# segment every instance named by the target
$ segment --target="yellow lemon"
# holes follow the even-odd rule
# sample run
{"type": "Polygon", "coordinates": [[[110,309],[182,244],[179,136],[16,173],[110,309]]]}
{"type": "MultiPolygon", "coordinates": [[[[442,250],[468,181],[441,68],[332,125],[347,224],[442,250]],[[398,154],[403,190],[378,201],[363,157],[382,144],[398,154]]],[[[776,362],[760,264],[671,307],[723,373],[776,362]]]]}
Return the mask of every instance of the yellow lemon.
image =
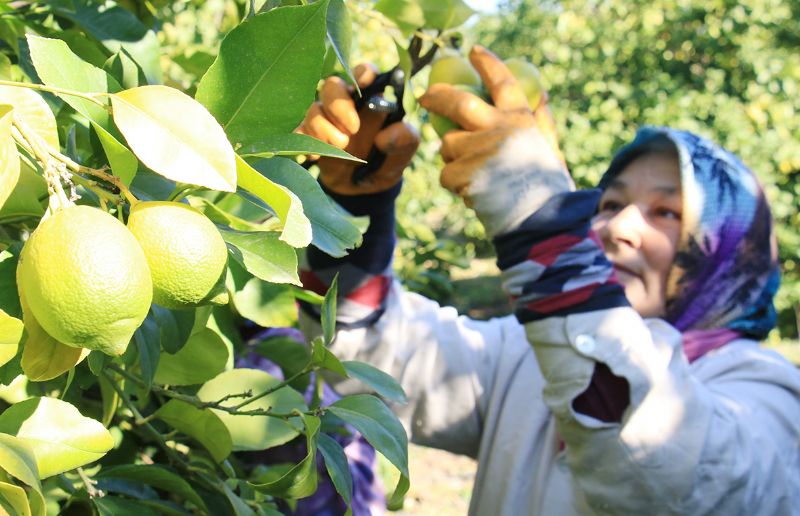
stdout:
{"type": "Polygon", "coordinates": [[[184,309],[206,304],[225,304],[229,300],[224,284],[227,260],[227,247],[215,225],[206,217],[188,205],[175,202],[155,201],[137,203],[132,208],[127,226],[139,242],[146,255],[153,276],[153,302],[171,309],[184,309]]]}
{"type": "Polygon", "coordinates": [[[152,299],[152,282],[149,268],[143,250],[124,225],[111,215],[97,208],[86,206],[72,206],[58,211],[40,224],[24,245],[17,271],[19,288],[33,317],[49,335],[58,341],[69,346],[98,350],[111,355],[118,355],[124,352],[134,332],[146,318],[152,299]]]}

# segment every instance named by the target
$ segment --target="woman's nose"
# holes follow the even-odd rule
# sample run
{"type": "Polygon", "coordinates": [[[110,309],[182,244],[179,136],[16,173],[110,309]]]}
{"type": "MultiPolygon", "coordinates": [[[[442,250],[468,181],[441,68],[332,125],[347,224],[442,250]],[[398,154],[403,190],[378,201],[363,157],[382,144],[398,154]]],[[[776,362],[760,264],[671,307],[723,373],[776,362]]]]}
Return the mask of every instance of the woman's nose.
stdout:
{"type": "Polygon", "coordinates": [[[629,204],[613,215],[608,221],[605,228],[606,233],[606,238],[615,244],[625,244],[637,249],[641,246],[642,240],[642,234],[647,224],[640,208],[634,204],[629,204]]]}

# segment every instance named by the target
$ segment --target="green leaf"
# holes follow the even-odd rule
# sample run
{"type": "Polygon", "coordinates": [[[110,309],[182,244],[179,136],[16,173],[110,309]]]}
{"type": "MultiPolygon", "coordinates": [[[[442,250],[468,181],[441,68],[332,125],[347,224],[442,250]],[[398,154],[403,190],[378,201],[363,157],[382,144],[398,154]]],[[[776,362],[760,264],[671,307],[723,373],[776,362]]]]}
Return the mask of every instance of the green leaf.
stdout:
{"type": "Polygon", "coordinates": [[[475,12],[461,0],[417,0],[424,13],[425,21],[425,28],[443,30],[459,26],[466,22],[475,12]]]}
{"type": "Polygon", "coordinates": [[[404,495],[408,492],[410,485],[409,477],[401,474],[396,485],[393,493],[387,501],[387,508],[391,511],[396,511],[402,509],[403,505],[404,495]]]}
{"type": "MultiPolygon", "coordinates": [[[[88,93],[103,93],[120,90],[120,86],[106,72],[89,64],[73,53],[64,41],[40,37],[29,34],[27,38],[33,63],[40,78],[46,85],[88,93]]],[[[104,128],[109,128],[109,114],[102,106],[83,98],[71,95],[59,94],[57,95],[79,113],[104,128]]]]}
{"type": "Polygon", "coordinates": [[[0,210],[0,224],[14,219],[25,218],[40,219],[44,213],[44,208],[48,196],[47,185],[43,177],[39,175],[25,162],[20,162],[20,175],[15,188],[0,210]]]}
{"type": "Polygon", "coordinates": [[[45,499],[43,493],[37,489],[29,489],[27,495],[28,493],[28,502],[33,516],[46,516],[47,512],[47,508],[45,499]]]}
{"type": "Polygon", "coordinates": [[[228,350],[221,338],[212,330],[206,329],[191,336],[185,346],[174,355],[166,353],[161,354],[154,378],[156,383],[171,385],[193,385],[202,383],[211,379],[223,371],[228,360],[228,350]]]}
{"type": "Polygon", "coordinates": [[[37,490],[41,490],[40,477],[34,452],[30,444],[21,439],[5,433],[0,433],[0,468],[12,476],[20,480],[29,486],[37,490]]]}
{"type": "Polygon", "coordinates": [[[0,366],[10,361],[16,355],[19,348],[19,344],[22,338],[24,327],[22,321],[16,318],[12,317],[2,310],[0,310],[0,366]]]}
{"type": "MultiPolygon", "coordinates": [[[[120,402],[120,397],[118,392],[111,384],[109,380],[103,375],[98,375],[98,384],[100,388],[102,401],[102,417],[101,422],[103,426],[108,427],[113,419],[120,402]]],[[[97,354],[106,358],[107,355],[100,353],[97,354]]]]}
{"type": "Polygon", "coordinates": [[[28,502],[28,498],[25,490],[21,487],[10,483],[0,482],[0,511],[4,510],[6,514],[22,516],[31,516],[31,510],[28,502]]]}
{"type": "Polygon", "coordinates": [[[328,407],[330,412],[356,428],[374,448],[390,461],[401,472],[401,477],[394,494],[393,498],[400,496],[408,489],[408,440],[404,429],[396,417],[381,400],[371,395],[355,395],[342,398],[328,407]]]}
{"type": "Polygon", "coordinates": [[[198,323],[201,330],[205,325],[204,321],[196,321],[197,312],[203,308],[192,310],[170,310],[155,304],[153,304],[149,315],[159,327],[161,347],[168,353],[174,354],[178,352],[187,342],[193,331],[195,324],[198,323]]]}
{"type": "Polygon", "coordinates": [[[10,196],[17,185],[20,175],[20,161],[15,142],[12,136],[12,128],[14,116],[14,108],[6,104],[0,104],[0,207],[2,207],[10,196]]]}
{"type": "Polygon", "coordinates": [[[118,81],[123,88],[133,88],[147,84],[147,80],[145,76],[144,72],[138,64],[123,47],[117,52],[113,54],[104,64],[103,69],[118,81]]]}
{"type": "Polygon", "coordinates": [[[46,102],[39,93],[28,88],[7,86],[0,86],[0,104],[9,104],[14,106],[14,117],[19,120],[41,137],[51,147],[56,150],[60,147],[55,116],[46,102]]]}
{"type": "MultiPolygon", "coordinates": [[[[271,337],[259,342],[255,346],[255,352],[259,355],[269,359],[280,367],[285,378],[293,376],[307,367],[311,359],[310,353],[307,347],[290,337],[271,337]]],[[[294,388],[302,393],[307,386],[310,378],[306,376],[290,384],[294,388]]]]}
{"type": "Polygon", "coordinates": [[[216,56],[200,48],[190,48],[182,54],[173,57],[173,62],[180,66],[187,72],[198,77],[202,76],[214,62],[216,56]]]}
{"type": "Polygon", "coordinates": [[[43,329],[38,321],[27,307],[24,300],[20,298],[23,310],[23,319],[26,331],[24,341],[24,346],[21,359],[21,368],[30,381],[44,381],[52,379],[71,369],[85,358],[89,354],[90,350],[66,345],[51,336],[43,329]]]}
{"type": "Polygon", "coordinates": [[[256,513],[237,495],[233,491],[226,482],[221,485],[228,502],[233,515],[236,516],[254,516],[256,513]]]}
{"type": "Polygon", "coordinates": [[[162,78],[160,64],[161,52],[157,36],[154,31],[148,29],[135,15],[119,6],[113,5],[100,4],[91,0],[71,0],[67,2],[61,2],[58,12],[82,27],[101,42],[112,54],[124,48],[141,67],[150,83],[160,83],[162,78]]]}
{"type": "Polygon", "coordinates": [[[346,371],[349,377],[357,379],[373,389],[376,393],[389,400],[401,403],[406,403],[407,399],[403,389],[394,378],[382,371],[366,363],[354,361],[343,361],[342,364],[346,371]]]}
{"type": "Polygon", "coordinates": [[[114,120],[136,156],[153,171],[172,180],[223,191],[234,191],[236,186],[236,171],[235,154],[222,129],[206,109],[190,97],[175,89],[164,86],[156,85],[134,88],[111,95],[114,120]]]}
{"type": "Polygon", "coordinates": [[[135,500],[116,496],[106,495],[108,496],[90,498],[97,512],[98,516],[140,516],[144,514],[151,514],[149,507],[135,500]]]}
{"type": "Polygon", "coordinates": [[[126,186],[130,186],[137,171],[139,162],[135,155],[126,146],[121,143],[105,129],[93,122],[91,124],[96,133],[110,165],[112,174],[121,179],[126,186]]]}
{"type": "Polygon", "coordinates": [[[277,184],[249,165],[243,158],[236,156],[237,178],[237,185],[263,201],[272,209],[283,224],[281,239],[293,247],[300,248],[308,246],[312,238],[312,227],[310,222],[303,211],[303,205],[297,196],[289,189],[281,185],[277,184]]]}
{"type": "Polygon", "coordinates": [[[30,312],[23,315],[26,323],[26,335],[21,360],[21,368],[29,380],[38,382],[50,380],[57,377],[70,370],[79,363],[89,354],[90,350],[68,346],[55,339],[47,333],[30,312]]]}
{"type": "Polygon", "coordinates": [[[337,441],[326,434],[320,433],[318,440],[318,450],[322,453],[324,460],[326,469],[337,491],[342,497],[349,508],[352,498],[353,486],[353,482],[346,456],[342,447],[337,441]]]}
{"type": "Polygon", "coordinates": [[[306,6],[281,8],[272,10],[245,21],[228,33],[221,45],[219,55],[200,82],[196,96],[221,123],[233,143],[247,146],[268,134],[283,134],[292,132],[303,119],[306,109],[313,102],[325,52],[324,40],[326,33],[325,20],[328,1],[323,0],[306,6]]]}
{"type": "MultiPolygon", "coordinates": [[[[211,221],[220,226],[227,226],[235,230],[249,232],[271,230],[275,225],[272,211],[264,209],[264,216],[270,219],[262,222],[251,222],[222,209],[218,204],[207,199],[196,196],[192,196],[187,199],[191,206],[197,209],[207,216],[211,221]]],[[[244,202],[247,202],[240,196],[236,196],[244,202]]]]}
{"type": "Polygon", "coordinates": [[[16,436],[21,441],[29,445],[33,451],[41,479],[88,464],[99,459],[113,447],[113,438],[106,428],[96,420],[82,416],[73,405],[57,399],[42,397],[34,397],[16,404],[5,410],[0,416],[0,432],[16,436]]]}
{"type": "Polygon", "coordinates": [[[262,327],[282,327],[293,326],[297,321],[297,313],[293,288],[289,285],[266,282],[258,278],[253,277],[247,272],[234,260],[229,265],[234,286],[233,304],[237,312],[242,316],[255,322],[262,327]]]}
{"type": "Polygon", "coordinates": [[[334,341],[336,326],[336,317],[338,286],[338,273],[334,278],[328,290],[325,295],[321,310],[321,323],[323,330],[324,342],[327,347],[334,341]]]}
{"type": "MultiPolygon", "coordinates": [[[[134,340],[139,357],[139,364],[141,372],[141,377],[148,389],[150,388],[159,363],[161,351],[161,332],[152,314],[148,314],[141,326],[134,333],[134,340]]],[[[129,346],[129,350],[133,347],[129,346]]]]}
{"type": "Polygon", "coordinates": [[[287,244],[280,241],[280,236],[273,232],[239,232],[220,230],[224,240],[228,243],[230,255],[253,275],[265,281],[277,283],[288,283],[300,286],[302,285],[297,273],[298,262],[295,250],[287,244]]]}
{"type": "Polygon", "coordinates": [[[318,477],[316,463],[316,452],[320,426],[320,418],[315,416],[302,415],[305,428],[307,447],[307,454],[300,463],[294,465],[291,469],[278,479],[267,483],[250,483],[256,490],[270,495],[296,499],[309,496],[317,490],[318,477]]]}
{"type": "Polygon", "coordinates": [[[331,371],[343,377],[347,378],[347,372],[342,364],[338,359],[325,345],[321,338],[318,337],[312,341],[312,355],[311,353],[312,364],[323,369],[331,371]]]}
{"type": "Polygon", "coordinates": [[[174,428],[199,442],[210,454],[216,462],[220,462],[230,455],[232,448],[231,436],[227,428],[219,417],[209,409],[201,409],[183,401],[172,399],[156,411],[155,416],[174,428]]]}
{"type": "Polygon", "coordinates": [[[312,291],[299,288],[294,288],[293,293],[296,299],[309,303],[316,305],[321,305],[324,301],[324,297],[312,291]]]}
{"type": "MultiPolygon", "coordinates": [[[[233,415],[217,409],[211,409],[218,415],[230,432],[234,451],[246,450],[257,451],[283,444],[300,434],[292,423],[274,417],[262,416],[233,415]]],[[[259,370],[249,369],[236,369],[224,372],[202,386],[196,395],[205,402],[218,401],[229,394],[238,394],[249,391],[256,395],[276,386],[280,381],[267,373],[259,370]]],[[[288,387],[283,387],[272,393],[242,407],[243,411],[256,409],[269,410],[276,413],[288,413],[296,409],[304,412],[308,410],[301,394],[288,387]]],[[[233,398],[223,402],[221,406],[232,407],[241,403],[244,398],[233,398]]]]}
{"type": "Polygon", "coordinates": [[[0,252],[0,308],[12,317],[21,318],[22,314],[16,281],[16,272],[18,260],[18,252],[14,255],[6,249],[0,252]]]}
{"type": "Polygon", "coordinates": [[[291,133],[289,134],[281,134],[267,135],[257,141],[238,149],[238,154],[243,157],[256,157],[269,158],[277,156],[292,156],[312,154],[343,159],[356,162],[365,163],[365,161],[353,156],[339,148],[307,135],[291,133]]]}
{"type": "Polygon", "coordinates": [[[343,0],[331,0],[328,9],[326,21],[328,38],[333,49],[346,74],[349,81],[358,88],[357,84],[349,64],[352,44],[352,22],[348,8],[345,5],[343,0]]]}
{"type": "Polygon", "coordinates": [[[425,26],[425,15],[417,0],[379,0],[374,6],[375,10],[383,14],[397,25],[400,30],[407,34],[425,26]]]}
{"type": "Polygon", "coordinates": [[[258,161],[254,166],[263,176],[289,189],[301,199],[305,214],[311,222],[312,230],[312,243],[321,250],[334,257],[341,257],[347,254],[347,250],[360,245],[362,236],[358,228],[350,219],[349,215],[327,197],[315,179],[304,169],[295,162],[282,158],[273,158],[258,161]]]}
{"type": "Polygon", "coordinates": [[[175,494],[192,503],[200,510],[207,512],[208,510],[202,499],[195,491],[188,482],[175,473],[162,466],[154,464],[150,465],[126,464],[101,470],[94,478],[99,479],[107,479],[111,478],[127,480],[147,485],[171,494],[175,494]]]}

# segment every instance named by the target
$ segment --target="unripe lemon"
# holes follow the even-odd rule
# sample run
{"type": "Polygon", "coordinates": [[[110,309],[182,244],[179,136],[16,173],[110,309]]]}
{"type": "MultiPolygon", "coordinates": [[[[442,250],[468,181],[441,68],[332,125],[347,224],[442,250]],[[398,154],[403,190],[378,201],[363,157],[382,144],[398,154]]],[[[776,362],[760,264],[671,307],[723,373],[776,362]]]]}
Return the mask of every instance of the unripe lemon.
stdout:
{"type": "Polygon", "coordinates": [[[33,316],[47,333],[60,342],[70,346],[98,350],[111,355],[118,355],[124,352],[135,330],[141,325],[147,314],[152,300],[152,282],[149,268],[142,248],[121,222],[101,209],[87,206],[73,206],[55,212],[34,231],[26,243],[21,254],[17,272],[19,288],[33,316]]]}
{"type": "Polygon", "coordinates": [[[539,106],[544,90],[541,80],[541,76],[537,67],[523,58],[516,57],[505,60],[506,65],[518,81],[524,92],[528,101],[530,107],[533,111],[539,106]]]}
{"type": "MultiPolygon", "coordinates": [[[[428,82],[428,86],[438,83],[445,83],[454,85],[458,88],[484,98],[481,92],[482,83],[479,75],[467,59],[455,54],[450,54],[437,59],[432,63],[428,82]]],[[[458,124],[445,117],[431,112],[429,118],[432,126],[438,135],[442,136],[450,130],[459,128],[458,124]]]]}
{"type": "Polygon", "coordinates": [[[176,202],[155,201],[137,203],[132,207],[127,226],[140,243],[151,269],[153,280],[153,301],[162,306],[173,309],[190,308],[206,304],[224,304],[228,302],[228,295],[224,284],[227,260],[227,247],[215,225],[206,217],[188,205],[176,202]]]}

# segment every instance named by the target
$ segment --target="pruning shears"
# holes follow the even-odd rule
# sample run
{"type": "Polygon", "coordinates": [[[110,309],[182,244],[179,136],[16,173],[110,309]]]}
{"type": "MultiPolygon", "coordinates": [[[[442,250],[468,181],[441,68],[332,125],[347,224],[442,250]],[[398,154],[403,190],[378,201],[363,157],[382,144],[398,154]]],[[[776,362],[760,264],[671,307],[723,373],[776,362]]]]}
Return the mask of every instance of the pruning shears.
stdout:
{"type": "MultiPolygon", "coordinates": [[[[405,72],[397,65],[396,67],[386,72],[379,74],[373,82],[361,91],[361,96],[355,99],[356,112],[360,112],[364,108],[377,113],[389,113],[382,124],[381,129],[401,120],[405,115],[405,110],[402,101],[405,85],[405,72]],[[393,88],[396,100],[391,101],[382,96],[387,87],[393,88]]],[[[386,158],[386,154],[373,145],[366,159],[367,162],[359,166],[354,170],[351,178],[353,184],[359,184],[379,169],[383,164],[386,158]]]]}
{"type": "MultiPolygon", "coordinates": [[[[403,104],[403,97],[406,80],[406,74],[399,64],[390,70],[379,74],[371,84],[362,90],[360,97],[354,97],[357,112],[365,107],[373,112],[389,113],[381,128],[382,129],[401,120],[405,115],[405,110],[403,104]],[[387,87],[392,87],[396,101],[390,101],[384,98],[383,94],[387,87]]],[[[408,80],[432,61],[438,48],[437,44],[430,47],[424,55],[421,55],[422,45],[422,40],[417,34],[410,39],[408,50],[411,65],[408,80]]],[[[386,159],[386,154],[373,145],[365,164],[361,165],[354,170],[352,177],[352,184],[360,184],[381,167],[386,159]]]]}
{"type": "MultiPolygon", "coordinates": [[[[406,80],[410,78],[432,61],[438,48],[437,44],[432,46],[421,56],[422,40],[417,34],[410,39],[408,50],[411,65],[408,77],[400,65],[378,75],[372,83],[360,91],[360,95],[356,92],[353,96],[357,113],[365,108],[371,111],[381,113],[389,113],[380,129],[402,120],[406,113],[402,103],[406,80]],[[383,94],[389,86],[393,89],[396,101],[392,101],[385,98],[383,94]]],[[[360,184],[379,169],[385,161],[387,155],[373,145],[366,159],[366,163],[357,167],[354,171],[351,179],[353,184],[360,184]]],[[[305,161],[302,167],[309,168],[315,162],[305,161]]]]}

